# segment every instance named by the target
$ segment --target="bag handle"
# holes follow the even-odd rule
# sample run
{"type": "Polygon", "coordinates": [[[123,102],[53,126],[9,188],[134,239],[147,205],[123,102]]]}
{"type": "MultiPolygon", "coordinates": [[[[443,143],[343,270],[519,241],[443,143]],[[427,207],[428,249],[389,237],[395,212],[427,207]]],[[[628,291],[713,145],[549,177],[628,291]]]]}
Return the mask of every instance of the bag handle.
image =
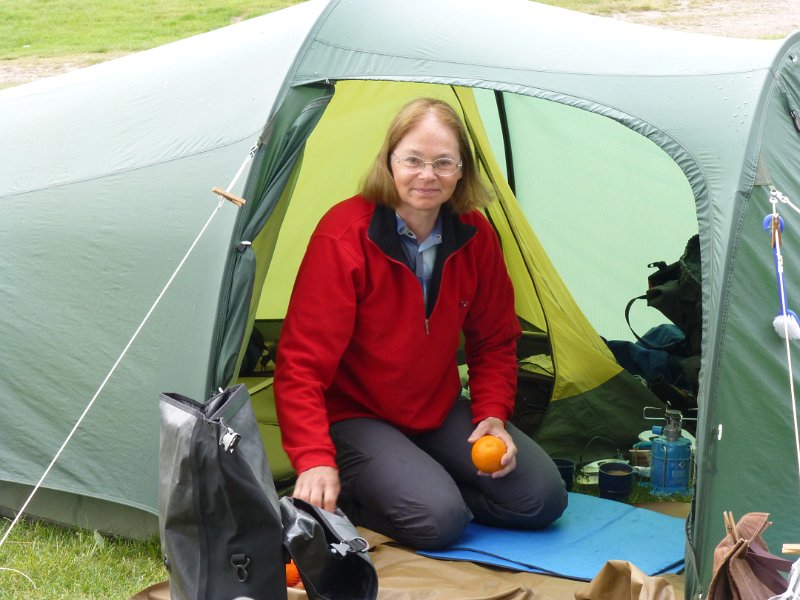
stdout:
{"type": "Polygon", "coordinates": [[[352,553],[366,553],[369,549],[369,543],[362,537],[357,534],[357,530],[347,517],[337,509],[337,513],[332,513],[298,498],[291,498],[291,502],[296,506],[313,515],[322,526],[332,552],[342,557],[352,553]]]}

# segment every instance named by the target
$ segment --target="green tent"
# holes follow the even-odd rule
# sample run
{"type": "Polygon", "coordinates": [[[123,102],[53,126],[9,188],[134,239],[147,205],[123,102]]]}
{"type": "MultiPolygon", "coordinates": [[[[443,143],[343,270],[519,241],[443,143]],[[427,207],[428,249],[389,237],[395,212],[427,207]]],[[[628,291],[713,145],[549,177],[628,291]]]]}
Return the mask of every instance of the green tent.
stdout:
{"type": "MultiPolygon", "coordinates": [[[[595,437],[612,437],[612,447],[648,426],[640,410],[657,399],[618,366],[601,339],[625,339],[624,303],[645,287],[651,261],[676,259],[690,234],[700,231],[704,311],[695,505],[687,537],[688,590],[695,598],[710,581],[714,545],[724,536],[722,510],[771,512],[770,546],[800,539],[800,523],[793,511],[796,489],[788,347],[771,327],[779,305],[772,250],[761,221],[771,211],[770,184],[791,198],[798,187],[799,35],[780,41],[733,40],[665,31],[574,13],[523,0],[403,2],[313,0],[280,12],[76,72],[0,92],[0,207],[0,307],[0,393],[8,419],[0,443],[0,507],[17,511],[92,398],[97,398],[26,511],[31,515],[127,535],[145,535],[156,530],[159,392],[176,391],[199,399],[239,379],[242,353],[254,325],[275,337],[308,234],[326,207],[354,192],[396,107],[417,94],[444,97],[461,110],[497,200],[487,211],[502,240],[532,354],[551,382],[552,400],[537,437],[551,453],[592,453],[595,437]],[[211,187],[228,188],[248,201],[241,209],[212,195],[211,187]]],[[[790,306],[800,275],[796,258],[800,218],[781,203],[785,276],[790,306]]],[[[259,413],[276,479],[286,476],[268,405],[259,413]]],[[[641,331],[660,320],[642,309],[632,317],[641,331]]],[[[269,389],[269,380],[246,380],[256,397],[269,389]]]]}

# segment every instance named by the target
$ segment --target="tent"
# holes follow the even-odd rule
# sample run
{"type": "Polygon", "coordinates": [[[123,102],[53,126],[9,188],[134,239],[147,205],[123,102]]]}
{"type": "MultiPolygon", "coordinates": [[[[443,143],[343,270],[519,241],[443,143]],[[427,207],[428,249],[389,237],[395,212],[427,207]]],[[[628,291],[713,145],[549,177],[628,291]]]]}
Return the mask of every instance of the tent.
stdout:
{"type": "MultiPolygon", "coordinates": [[[[676,259],[690,233],[700,231],[704,312],[695,502],[687,533],[687,596],[696,597],[710,582],[714,546],[724,534],[722,510],[771,512],[774,525],[766,533],[771,546],[800,538],[800,524],[792,509],[797,496],[787,346],[770,325],[778,307],[772,249],[761,222],[771,210],[770,185],[791,197],[798,185],[798,34],[781,41],[734,40],[665,31],[566,11],[523,0],[407,2],[312,0],[286,10],[72,73],[0,92],[0,208],[0,307],[0,394],[8,417],[0,441],[0,507],[16,511],[92,397],[97,399],[27,510],[33,516],[130,535],[156,531],[158,393],[172,390],[200,399],[235,380],[252,324],[278,326],[304,240],[325,206],[351,194],[393,110],[417,94],[445,96],[461,110],[498,199],[487,213],[498,230],[517,289],[517,308],[531,339],[550,360],[552,401],[538,435],[553,453],[584,449],[597,433],[650,426],[631,413],[654,400],[613,361],[601,339],[627,336],[621,314],[626,300],[643,291],[650,261],[676,259]],[[241,209],[210,193],[212,187],[228,188],[248,201],[241,209]]],[[[797,214],[781,203],[785,276],[790,304],[797,276],[797,214]]],[[[648,315],[634,315],[643,330],[648,315]]]]}

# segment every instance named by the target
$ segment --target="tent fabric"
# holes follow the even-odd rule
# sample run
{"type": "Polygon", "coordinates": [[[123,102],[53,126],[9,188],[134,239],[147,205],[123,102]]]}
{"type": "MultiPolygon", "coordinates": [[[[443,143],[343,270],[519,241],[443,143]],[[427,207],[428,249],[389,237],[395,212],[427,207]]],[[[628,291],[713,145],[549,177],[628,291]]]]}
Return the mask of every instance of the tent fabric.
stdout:
{"type": "MultiPolygon", "coordinates": [[[[210,188],[227,186],[259,137],[283,82],[282,76],[253,79],[259,56],[268,56],[270,68],[285,73],[321,7],[301,4],[297,9],[242,23],[232,30],[222,30],[57,77],[2,91],[2,131],[6,143],[0,149],[0,244],[0,301],[3,311],[0,357],[0,395],[7,413],[14,414],[0,439],[1,481],[30,486],[37,481],[217,203],[210,188]]],[[[209,357],[216,356],[216,326],[224,271],[235,243],[236,207],[225,203],[47,479],[39,497],[50,497],[48,517],[121,534],[147,537],[154,533],[159,430],[156,400],[160,392],[176,391],[192,397],[207,397],[212,380],[209,357]],[[147,515],[147,519],[130,519],[130,506],[147,515]],[[60,502],[64,494],[77,499],[74,505],[60,502]],[[100,500],[109,504],[106,511],[96,510],[100,500]],[[118,519],[109,516],[118,505],[118,519]]],[[[21,506],[12,485],[0,487],[0,505],[13,512],[21,506]]]]}
{"type": "MultiPolygon", "coordinates": [[[[496,166],[487,169],[505,202],[527,218],[503,214],[511,233],[532,227],[556,274],[596,334],[613,335],[613,318],[646,280],[647,262],[676,256],[695,224],[701,241],[704,314],[695,508],[687,542],[687,596],[696,597],[710,582],[713,549],[722,534],[721,510],[769,512],[774,524],[765,536],[771,546],[800,537],[800,523],[792,510],[797,498],[796,464],[784,458],[793,446],[792,411],[786,346],[771,328],[777,305],[772,254],[760,222],[771,209],[768,182],[790,198],[797,197],[799,136],[793,111],[800,105],[800,33],[783,40],[737,40],[666,31],[557,9],[526,0],[313,1],[163,47],[0,92],[0,131],[0,245],[0,340],[0,394],[10,421],[0,439],[0,507],[16,510],[19,490],[37,480],[206,220],[215,212],[214,219],[44,484],[47,513],[58,521],[61,493],[77,501],[61,510],[60,520],[93,526],[85,503],[107,503],[104,522],[127,534],[148,535],[146,521],[129,518],[132,511],[154,516],[157,484],[158,394],[171,391],[202,398],[234,374],[246,330],[272,292],[282,246],[304,238],[301,231],[280,226],[305,209],[294,202],[311,159],[315,116],[298,133],[295,157],[279,148],[306,105],[349,82],[421,83],[471,90],[496,166]],[[246,180],[231,191],[250,200],[250,207],[218,206],[211,187],[226,187],[257,141],[262,142],[246,180]],[[275,179],[268,159],[286,160],[287,179],[275,179]],[[513,173],[517,205],[509,200],[503,177],[513,173]],[[593,273],[585,266],[601,254],[607,261],[593,273]],[[259,200],[271,181],[279,182],[267,201],[259,200]],[[604,144],[581,143],[582,133],[604,144]]],[[[791,307],[800,273],[796,256],[800,216],[783,204],[785,274],[791,307]]],[[[556,378],[579,372],[586,362],[558,354],[560,324],[543,312],[554,343],[556,378]]],[[[326,149],[326,161],[345,159],[351,172],[371,151],[342,157],[341,142],[360,139],[347,131],[326,149]]],[[[563,407],[619,378],[609,368],[587,392],[564,387],[563,407]]],[[[349,176],[318,182],[332,202],[355,183],[349,176]]],[[[365,115],[359,135],[380,130],[389,115],[365,115]]],[[[315,212],[309,211],[304,226],[313,227],[315,212]]],[[[592,334],[584,348],[599,344],[592,334]]]]}
{"type": "Polygon", "coordinates": [[[257,145],[251,152],[256,152],[260,146],[266,149],[260,153],[252,172],[256,174],[244,189],[244,196],[254,199],[244,207],[245,223],[239,236],[245,242],[238,245],[234,263],[228,273],[231,283],[231,290],[226,299],[229,311],[219,329],[224,333],[217,361],[216,377],[211,389],[227,385],[236,374],[237,357],[241,354],[240,349],[248,338],[245,334],[245,324],[252,326],[252,316],[259,297],[253,298],[257,259],[251,241],[262,230],[279,199],[285,195],[294,165],[298,161],[306,139],[318,121],[330,97],[330,92],[324,88],[297,88],[291,92],[296,98],[287,99],[288,106],[299,108],[298,113],[284,110],[269,122],[261,139],[269,139],[269,145],[257,145]],[[253,310],[248,310],[252,303],[253,310]]]}

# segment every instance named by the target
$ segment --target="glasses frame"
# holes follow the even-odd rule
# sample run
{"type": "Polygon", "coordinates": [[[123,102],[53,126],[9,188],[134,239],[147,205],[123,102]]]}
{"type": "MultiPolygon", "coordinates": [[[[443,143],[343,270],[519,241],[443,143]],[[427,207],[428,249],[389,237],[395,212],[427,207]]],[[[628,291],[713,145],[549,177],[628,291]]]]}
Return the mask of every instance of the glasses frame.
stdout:
{"type": "Polygon", "coordinates": [[[391,154],[391,158],[392,160],[411,172],[422,173],[428,165],[430,165],[434,174],[445,177],[455,175],[463,166],[463,160],[459,161],[452,172],[444,173],[437,170],[436,163],[441,160],[452,161],[455,163],[454,159],[444,157],[430,161],[424,161],[421,157],[411,154],[399,157],[395,154],[391,154]],[[404,164],[401,162],[409,158],[414,158],[419,160],[422,164],[417,170],[404,164]]]}

